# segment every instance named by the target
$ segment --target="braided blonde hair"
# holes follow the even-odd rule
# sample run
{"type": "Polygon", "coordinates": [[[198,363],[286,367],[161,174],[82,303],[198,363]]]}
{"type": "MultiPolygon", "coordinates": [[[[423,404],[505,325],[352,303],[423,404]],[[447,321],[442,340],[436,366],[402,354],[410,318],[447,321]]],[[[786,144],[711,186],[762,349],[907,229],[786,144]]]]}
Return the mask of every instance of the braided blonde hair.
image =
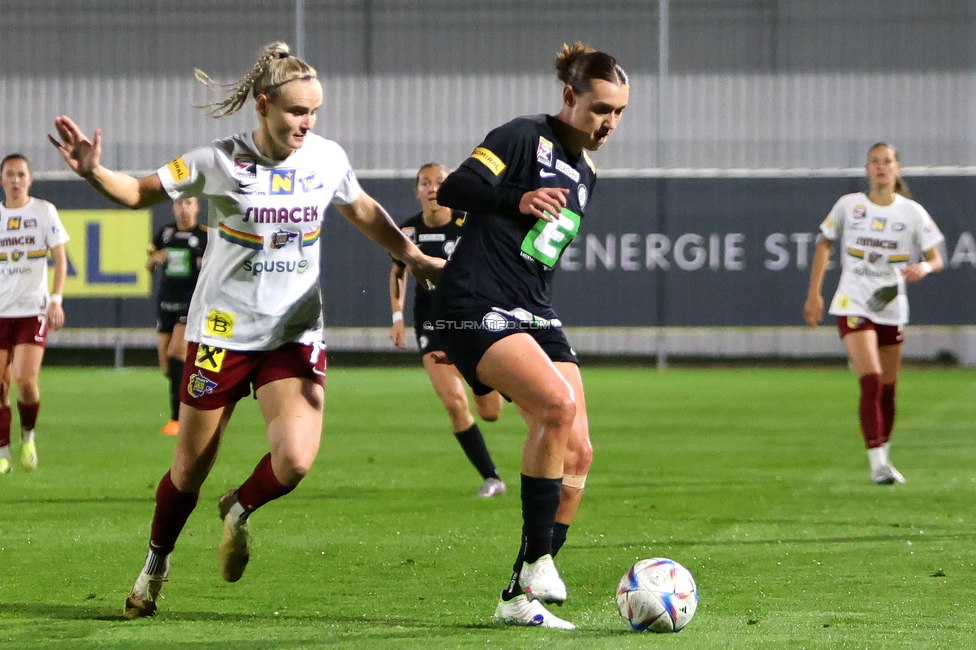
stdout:
{"type": "Polygon", "coordinates": [[[210,116],[216,118],[232,115],[245,105],[249,93],[256,99],[261,93],[274,100],[282,84],[295,80],[317,79],[317,71],[302,59],[290,55],[288,45],[281,41],[268,44],[261,51],[256,62],[250,72],[235,82],[227,83],[217,83],[203,71],[199,69],[194,70],[196,79],[213,91],[230,93],[223,101],[198,106],[198,108],[207,109],[210,116]]]}

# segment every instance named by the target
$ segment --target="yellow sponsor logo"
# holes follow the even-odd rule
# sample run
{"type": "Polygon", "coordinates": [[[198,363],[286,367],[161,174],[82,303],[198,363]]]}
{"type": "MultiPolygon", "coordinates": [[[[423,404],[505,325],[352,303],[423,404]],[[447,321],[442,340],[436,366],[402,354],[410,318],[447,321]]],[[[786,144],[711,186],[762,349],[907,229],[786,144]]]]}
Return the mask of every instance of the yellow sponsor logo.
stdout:
{"type": "Polygon", "coordinates": [[[837,303],[838,309],[845,310],[850,307],[850,297],[847,295],[842,295],[838,297],[837,303]]]}
{"type": "Polygon", "coordinates": [[[498,156],[488,149],[483,147],[477,147],[470,156],[482,163],[497,177],[507,167],[498,156]]]}
{"type": "Polygon", "coordinates": [[[205,370],[220,373],[226,352],[227,351],[221,348],[200,344],[198,347],[194,365],[205,370]]]}
{"type": "Polygon", "coordinates": [[[206,323],[206,333],[214,336],[228,339],[232,337],[235,319],[235,314],[216,310],[210,310],[206,323]]]}
{"type": "Polygon", "coordinates": [[[151,212],[147,210],[134,211],[122,210],[60,210],[59,215],[70,239],[65,245],[68,265],[64,297],[147,297],[151,295],[151,274],[144,268],[145,256],[140,242],[151,241],[151,212]]]}
{"type": "Polygon", "coordinates": [[[168,168],[175,182],[178,183],[190,177],[190,175],[188,167],[183,157],[181,157],[168,164],[168,168]]]}

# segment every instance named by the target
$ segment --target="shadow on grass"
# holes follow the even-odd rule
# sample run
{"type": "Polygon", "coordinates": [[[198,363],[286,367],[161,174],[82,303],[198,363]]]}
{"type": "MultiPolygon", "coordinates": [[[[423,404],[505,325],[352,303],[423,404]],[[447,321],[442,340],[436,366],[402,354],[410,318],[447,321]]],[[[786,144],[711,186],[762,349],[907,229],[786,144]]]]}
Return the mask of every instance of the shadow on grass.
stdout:
{"type": "Polygon", "coordinates": [[[155,496],[139,497],[104,496],[102,497],[78,498],[42,498],[32,497],[28,498],[24,497],[11,499],[0,499],[0,505],[21,505],[26,503],[35,504],[62,504],[69,505],[111,503],[155,503],[155,496]]]}
{"type": "MultiPolygon", "coordinates": [[[[185,622],[243,623],[264,626],[273,623],[303,622],[309,624],[337,624],[355,627],[377,628],[372,632],[366,631],[360,632],[361,636],[404,638],[456,635],[459,630],[502,632],[517,633],[526,628],[486,623],[471,623],[439,624],[416,619],[388,617],[332,616],[325,614],[278,615],[207,612],[163,611],[145,624],[164,626],[168,623],[185,622]]],[[[128,622],[120,612],[121,607],[32,603],[10,603],[2,602],[0,608],[5,616],[66,621],[87,621],[128,622]]],[[[627,630],[587,629],[576,630],[573,637],[610,638],[632,635],[627,630]]],[[[235,641],[234,648],[248,648],[251,644],[235,641]]],[[[266,642],[255,640],[254,647],[266,647],[266,642]]],[[[141,625],[136,621],[131,621],[130,625],[141,625]]]]}

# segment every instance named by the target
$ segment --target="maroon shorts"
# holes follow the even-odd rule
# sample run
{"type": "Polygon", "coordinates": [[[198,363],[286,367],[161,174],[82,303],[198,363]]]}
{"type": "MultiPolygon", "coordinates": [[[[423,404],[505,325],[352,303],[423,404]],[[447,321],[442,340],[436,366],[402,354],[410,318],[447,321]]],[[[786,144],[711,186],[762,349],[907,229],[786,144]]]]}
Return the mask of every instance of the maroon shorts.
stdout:
{"type": "Polygon", "coordinates": [[[896,325],[884,325],[876,324],[872,321],[866,318],[857,316],[837,316],[837,323],[841,338],[852,332],[871,330],[876,331],[878,339],[878,346],[881,347],[901,344],[904,339],[903,327],[896,325]]]}
{"type": "Polygon", "coordinates": [[[277,380],[289,378],[305,378],[324,386],[326,367],[326,352],[324,344],[288,343],[274,350],[250,352],[240,352],[218,348],[194,342],[188,342],[185,368],[180,390],[180,401],[199,410],[213,410],[236,402],[264,385],[277,380]]]}
{"type": "Polygon", "coordinates": [[[13,318],[0,318],[0,350],[11,351],[14,346],[22,344],[31,344],[45,347],[48,333],[47,320],[46,316],[40,315],[36,316],[13,318]]]}

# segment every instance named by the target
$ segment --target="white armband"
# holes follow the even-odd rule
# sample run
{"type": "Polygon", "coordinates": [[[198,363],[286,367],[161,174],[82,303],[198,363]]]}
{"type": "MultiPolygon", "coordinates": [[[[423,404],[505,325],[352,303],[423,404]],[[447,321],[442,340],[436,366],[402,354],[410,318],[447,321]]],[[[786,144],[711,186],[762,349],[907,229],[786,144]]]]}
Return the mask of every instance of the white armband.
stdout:
{"type": "Polygon", "coordinates": [[[51,294],[50,297],[50,303],[55,304],[59,304],[59,305],[63,303],[63,299],[62,295],[56,294],[51,294]]]}
{"type": "Polygon", "coordinates": [[[392,315],[392,323],[394,324],[398,322],[403,321],[403,315],[402,311],[395,311],[392,315]]]}
{"type": "Polygon", "coordinates": [[[925,270],[926,274],[930,274],[933,272],[933,268],[930,262],[926,261],[922,261],[919,265],[925,270]]]}

